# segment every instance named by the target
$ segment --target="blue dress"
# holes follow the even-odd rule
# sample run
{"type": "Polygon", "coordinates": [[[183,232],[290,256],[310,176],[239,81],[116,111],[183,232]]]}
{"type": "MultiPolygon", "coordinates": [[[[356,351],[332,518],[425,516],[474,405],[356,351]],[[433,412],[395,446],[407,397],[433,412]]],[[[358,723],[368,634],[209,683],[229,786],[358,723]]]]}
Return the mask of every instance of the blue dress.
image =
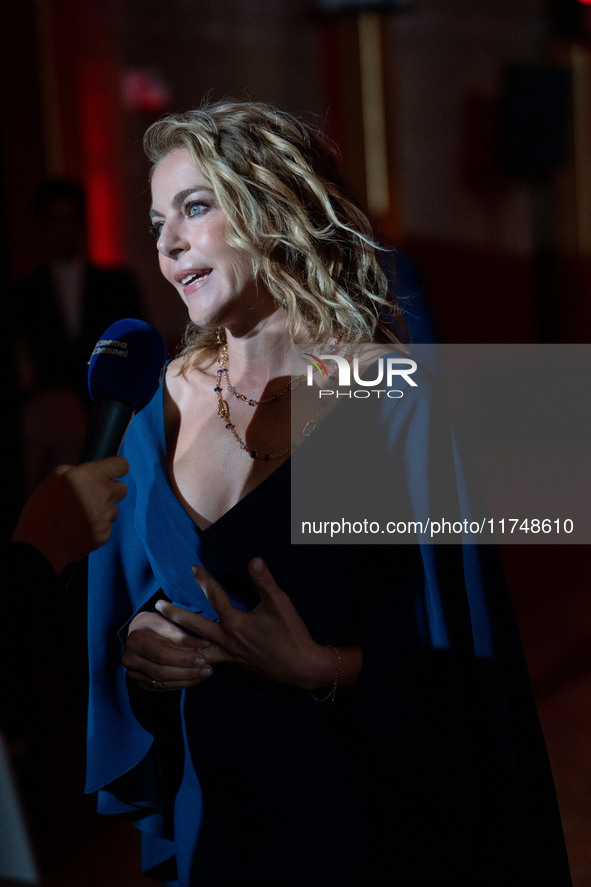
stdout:
{"type": "MultiPolygon", "coordinates": [[[[509,598],[494,548],[471,545],[292,545],[290,533],[290,464],[289,460],[205,531],[198,528],[179,502],[168,481],[162,390],[133,420],[123,448],[129,461],[128,490],[109,543],[91,556],[89,613],[90,685],[87,791],[98,791],[100,812],[127,812],[143,831],[143,868],[161,881],[187,887],[346,885],[421,887],[566,887],[571,884],[553,784],[509,598]],[[319,644],[362,645],[363,668],[356,688],[338,690],[334,704],[314,701],[308,692],[255,676],[229,665],[215,666],[213,678],[183,693],[153,694],[127,684],[120,659],[129,620],[160,596],[214,619],[215,614],[194,580],[189,566],[201,562],[242,609],[256,605],[257,597],[246,570],[249,560],[260,554],[319,644]]],[[[464,508],[463,478],[447,416],[434,395],[417,411],[406,402],[382,400],[374,410],[383,445],[406,476],[397,479],[410,498],[423,499],[429,452],[424,439],[447,440],[450,476],[457,485],[460,508],[464,508]]]]}

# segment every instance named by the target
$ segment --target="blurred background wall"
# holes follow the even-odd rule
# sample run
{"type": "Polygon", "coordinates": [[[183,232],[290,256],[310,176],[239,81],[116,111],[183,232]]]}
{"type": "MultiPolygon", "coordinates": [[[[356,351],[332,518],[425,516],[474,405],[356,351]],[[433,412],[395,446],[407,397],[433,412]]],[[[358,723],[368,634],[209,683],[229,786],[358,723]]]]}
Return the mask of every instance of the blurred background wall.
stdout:
{"type": "MultiPolygon", "coordinates": [[[[228,96],[270,102],[320,123],[339,145],[350,186],[371,215],[383,240],[402,249],[417,269],[439,338],[446,342],[590,342],[591,330],[591,5],[581,0],[396,0],[372,3],[315,0],[19,0],[0,9],[0,275],[5,286],[28,275],[41,260],[34,193],[44,179],[58,176],[81,180],[87,192],[90,254],[96,264],[127,267],[138,281],[146,317],[166,334],[172,354],[184,327],[184,309],[159,278],[154,244],[147,233],[148,169],[140,146],[144,129],[162,114],[228,96]]],[[[503,552],[556,775],[577,886],[591,885],[591,608],[587,601],[588,547],[511,546],[503,552]]],[[[83,816],[55,846],[71,856],[51,863],[49,884],[92,883],[73,862],[72,840],[82,847],[90,834],[83,816]]],[[[134,864],[120,882],[111,869],[93,884],[133,883],[134,864]]],[[[107,865],[108,852],[95,853],[92,865],[107,865]]],[[[128,847],[117,832],[105,847],[128,847]]]]}
{"type": "Polygon", "coordinates": [[[442,338],[448,341],[587,341],[591,327],[587,293],[591,244],[591,139],[589,111],[588,5],[578,0],[399,0],[374,4],[319,0],[170,0],[165,4],[149,0],[25,0],[2,8],[1,138],[4,272],[11,278],[23,276],[36,262],[32,194],[43,177],[59,175],[83,179],[88,192],[91,253],[98,263],[129,265],[141,283],[150,317],[174,340],[183,311],[158,280],[153,247],[145,233],[147,169],[140,146],[145,127],[164,112],[198,105],[206,97],[243,97],[272,102],[292,112],[316,118],[340,144],[349,181],[385,236],[408,252],[422,272],[442,338]],[[375,12],[380,4],[394,11],[375,12]]]}

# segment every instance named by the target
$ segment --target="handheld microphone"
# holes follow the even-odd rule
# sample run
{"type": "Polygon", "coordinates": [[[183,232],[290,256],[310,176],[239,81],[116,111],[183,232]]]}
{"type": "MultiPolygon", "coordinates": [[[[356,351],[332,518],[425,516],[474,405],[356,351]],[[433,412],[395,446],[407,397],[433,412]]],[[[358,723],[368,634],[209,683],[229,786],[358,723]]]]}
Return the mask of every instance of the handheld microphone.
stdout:
{"type": "Polygon", "coordinates": [[[117,454],[133,415],[144,407],[154,395],[158,387],[166,356],[166,344],[162,335],[156,328],[141,320],[128,318],[120,320],[109,326],[97,343],[90,358],[88,370],[88,389],[94,403],[81,455],[80,462],[100,460],[117,454]]]}

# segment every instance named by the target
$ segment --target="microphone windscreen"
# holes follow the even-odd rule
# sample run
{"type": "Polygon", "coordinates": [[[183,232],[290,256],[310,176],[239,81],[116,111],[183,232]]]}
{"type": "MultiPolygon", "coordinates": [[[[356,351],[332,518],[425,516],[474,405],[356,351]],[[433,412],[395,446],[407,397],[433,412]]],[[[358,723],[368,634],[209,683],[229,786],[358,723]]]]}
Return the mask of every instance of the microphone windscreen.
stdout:
{"type": "Polygon", "coordinates": [[[104,333],[95,346],[90,359],[88,369],[88,387],[92,399],[109,398],[122,401],[129,404],[135,412],[143,408],[152,398],[158,387],[163,367],[166,360],[166,344],[162,335],[156,328],[141,320],[126,318],[113,323],[104,333]]]}

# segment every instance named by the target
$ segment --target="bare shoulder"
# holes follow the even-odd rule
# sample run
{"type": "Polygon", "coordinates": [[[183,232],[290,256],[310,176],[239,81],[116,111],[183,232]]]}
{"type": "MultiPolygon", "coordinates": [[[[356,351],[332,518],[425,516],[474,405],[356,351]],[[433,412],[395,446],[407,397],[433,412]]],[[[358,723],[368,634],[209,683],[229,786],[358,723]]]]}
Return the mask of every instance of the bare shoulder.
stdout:
{"type": "Polygon", "coordinates": [[[168,364],[166,376],[166,389],[168,397],[182,410],[183,405],[197,397],[199,398],[213,387],[215,377],[209,362],[205,361],[202,365],[184,366],[183,361],[178,358],[168,364]]]}
{"type": "Polygon", "coordinates": [[[173,360],[167,365],[165,378],[167,393],[174,399],[176,399],[175,394],[182,390],[185,380],[182,370],[182,361],[178,358],[173,360]]]}

